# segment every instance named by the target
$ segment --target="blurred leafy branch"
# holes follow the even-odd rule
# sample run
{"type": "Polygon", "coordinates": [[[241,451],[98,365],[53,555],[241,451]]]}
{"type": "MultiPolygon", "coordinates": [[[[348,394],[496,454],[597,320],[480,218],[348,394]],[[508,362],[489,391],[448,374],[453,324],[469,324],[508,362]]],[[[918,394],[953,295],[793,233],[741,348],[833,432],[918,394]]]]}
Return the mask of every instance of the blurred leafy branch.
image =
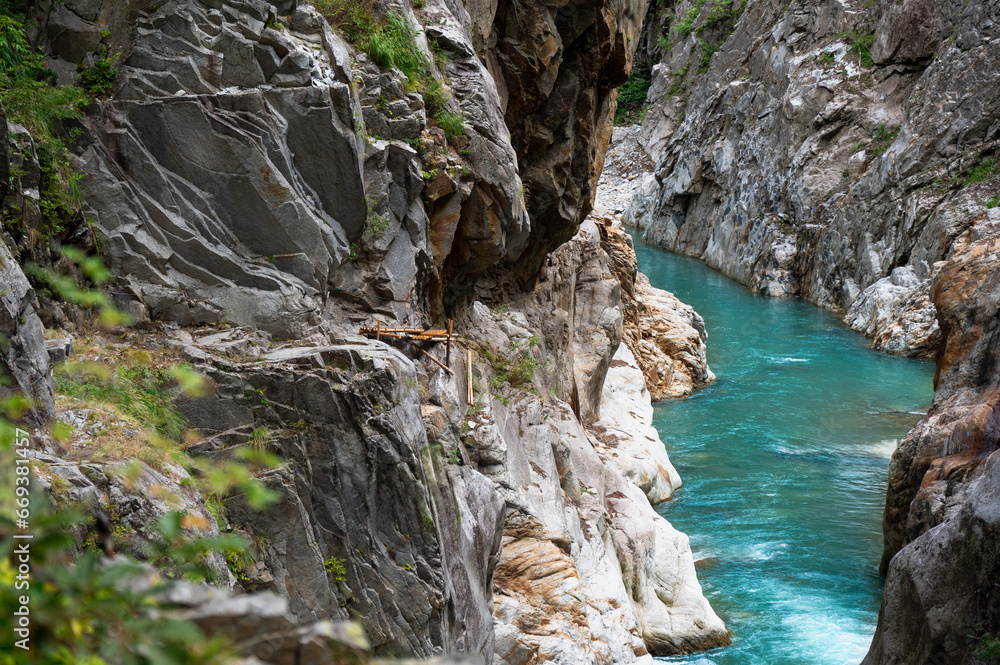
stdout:
{"type": "MultiPolygon", "coordinates": [[[[0,665],[31,662],[61,665],[174,665],[182,663],[213,665],[231,662],[233,650],[224,640],[206,637],[194,623],[174,617],[164,594],[179,580],[214,581],[208,558],[216,552],[226,558],[243,556],[250,545],[245,538],[232,534],[214,535],[204,528],[209,524],[200,511],[171,510],[147,529],[149,536],[133,554],[154,563],[155,567],[121,556],[110,559],[80,542],[93,521],[77,506],[66,504],[33,488],[30,497],[30,585],[18,590],[16,547],[25,541],[15,539],[14,490],[0,497],[0,611],[10,618],[27,597],[31,620],[31,652],[15,648],[16,634],[6,630],[0,638],[0,665]]],[[[281,459],[261,447],[245,446],[226,460],[189,456],[181,447],[180,440],[147,431],[148,440],[167,460],[188,470],[200,491],[219,497],[239,494],[254,509],[263,509],[277,498],[257,477],[255,472],[281,465],[281,459]]],[[[79,285],[74,277],[36,266],[28,268],[35,279],[46,282],[62,299],[96,311],[98,321],[107,326],[120,325],[126,320],[105,293],[79,285]]],[[[0,474],[4,487],[14,488],[16,424],[31,406],[25,396],[17,395],[0,402],[0,474]]],[[[197,396],[205,394],[206,379],[187,365],[175,365],[156,377],[173,380],[177,396],[197,396]]],[[[92,284],[106,284],[112,276],[99,259],[67,247],[65,255],[92,284]]],[[[122,395],[119,387],[134,386],[126,382],[95,382],[92,397],[127,406],[135,402],[135,395],[122,395]]],[[[125,488],[136,486],[144,466],[136,458],[118,467],[125,488]]],[[[169,506],[179,504],[174,496],[156,495],[169,506]]],[[[111,374],[93,369],[96,378],[111,374]]],[[[139,417],[149,412],[133,410],[139,417]]]]}

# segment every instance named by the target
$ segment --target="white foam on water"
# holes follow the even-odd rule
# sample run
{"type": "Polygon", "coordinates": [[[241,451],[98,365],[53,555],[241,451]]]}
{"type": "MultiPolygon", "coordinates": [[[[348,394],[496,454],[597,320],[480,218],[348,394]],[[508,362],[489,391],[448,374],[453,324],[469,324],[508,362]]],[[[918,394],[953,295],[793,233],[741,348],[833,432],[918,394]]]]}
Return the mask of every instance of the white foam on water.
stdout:
{"type": "Polygon", "coordinates": [[[886,459],[890,459],[898,444],[899,439],[883,439],[872,446],[870,450],[871,456],[886,459]]]}
{"type": "Polygon", "coordinates": [[[787,548],[789,544],[779,541],[774,541],[757,544],[752,546],[749,551],[751,560],[760,561],[767,561],[784,552],[787,548]]]}
{"type": "Polygon", "coordinates": [[[859,622],[844,617],[842,613],[834,611],[827,613],[816,607],[811,607],[806,602],[799,612],[784,617],[783,622],[796,637],[789,644],[795,646],[795,652],[802,657],[803,662],[821,662],[825,665],[854,665],[862,661],[868,652],[874,631],[874,626],[863,625],[859,622]],[[816,660],[817,655],[821,655],[821,660],[816,660]]]}

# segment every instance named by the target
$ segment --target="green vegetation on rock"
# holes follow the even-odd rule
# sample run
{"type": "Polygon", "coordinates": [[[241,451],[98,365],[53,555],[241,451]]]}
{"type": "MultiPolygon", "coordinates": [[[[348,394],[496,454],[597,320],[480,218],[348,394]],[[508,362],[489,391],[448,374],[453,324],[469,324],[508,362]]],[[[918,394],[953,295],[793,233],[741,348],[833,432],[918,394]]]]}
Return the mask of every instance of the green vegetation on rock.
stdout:
{"type": "Polygon", "coordinates": [[[868,144],[867,149],[871,155],[876,156],[882,155],[899,134],[900,125],[890,128],[880,124],[874,127],[871,142],[868,144]]]}
{"type": "Polygon", "coordinates": [[[840,34],[840,38],[845,40],[849,46],[850,53],[857,55],[863,67],[870,68],[874,65],[871,55],[870,50],[874,42],[874,33],[862,31],[854,31],[840,34]]]}
{"type": "Polygon", "coordinates": [[[341,582],[346,581],[346,559],[343,559],[332,556],[325,560],[324,565],[325,570],[332,578],[336,582],[341,582]]]}
{"type": "Polygon", "coordinates": [[[975,645],[973,651],[975,658],[986,663],[1000,663],[1000,638],[989,632],[982,631],[982,627],[980,625],[980,635],[967,635],[970,642],[975,645]]]}
{"type": "Polygon", "coordinates": [[[117,72],[114,65],[121,54],[109,55],[105,47],[94,61],[93,65],[82,70],[79,76],[80,83],[87,92],[94,96],[106,96],[112,93],[117,77],[117,72]]]}
{"type": "Polygon", "coordinates": [[[975,166],[968,170],[965,176],[965,185],[982,183],[987,181],[1000,171],[1000,158],[995,157],[983,159],[975,166]]]}
{"type": "MultiPolygon", "coordinates": [[[[73,168],[66,142],[75,138],[75,133],[64,128],[68,123],[79,119],[88,100],[86,92],[76,86],[54,86],[55,74],[45,67],[45,59],[33,50],[28,43],[23,22],[8,11],[0,10],[0,100],[9,120],[26,128],[35,142],[41,173],[39,188],[39,206],[43,215],[47,234],[59,233],[64,230],[62,221],[78,213],[80,208],[79,180],[82,176],[73,168]]],[[[12,176],[19,181],[26,173],[15,171],[12,176]]]]}
{"type": "MultiPolygon", "coordinates": [[[[408,78],[415,91],[421,94],[429,117],[444,130],[448,139],[460,136],[464,131],[464,120],[460,114],[446,107],[452,97],[434,74],[427,59],[417,43],[417,33],[409,24],[403,14],[394,10],[382,17],[377,16],[372,0],[318,0],[313,4],[327,20],[344,35],[347,40],[366,53],[381,67],[395,67],[408,78]]],[[[449,58],[439,46],[435,50],[436,59],[443,63],[449,58]]]]}
{"type": "Polygon", "coordinates": [[[651,71],[642,69],[632,72],[628,80],[619,89],[617,95],[617,104],[614,121],[616,125],[629,124],[636,124],[641,122],[645,113],[647,94],[651,84],[651,71]]]}
{"type": "Polygon", "coordinates": [[[707,0],[695,0],[695,2],[687,11],[683,16],[676,24],[676,28],[679,35],[684,38],[690,35],[694,29],[694,25],[706,3],[707,0]]]}

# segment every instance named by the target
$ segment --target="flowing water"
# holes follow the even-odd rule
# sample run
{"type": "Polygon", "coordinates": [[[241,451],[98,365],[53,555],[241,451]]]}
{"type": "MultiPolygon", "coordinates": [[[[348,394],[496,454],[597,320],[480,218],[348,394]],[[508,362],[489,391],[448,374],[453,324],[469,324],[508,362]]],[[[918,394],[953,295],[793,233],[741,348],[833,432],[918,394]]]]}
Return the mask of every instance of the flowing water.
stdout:
{"type": "Polygon", "coordinates": [[[857,665],[866,653],[874,631],[883,583],[877,571],[882,546],[881,521],[889,458],[896,444],[931,404],[933,363],[887,356],[870,350],[867,340],[847,328],[835,315],[806,303],[760,297],[697,261],[645,246],[635,238],[640,268],[655,286],[670,290],[704,316],[709,335],[708,358],[718,382],[688,398],[656,405],[655,424],[685,484],[674,499],[658,509],[676,527],[689,534],[705,595],[734,634],[731,647],[667,662],[711,665],[857,665]]]}

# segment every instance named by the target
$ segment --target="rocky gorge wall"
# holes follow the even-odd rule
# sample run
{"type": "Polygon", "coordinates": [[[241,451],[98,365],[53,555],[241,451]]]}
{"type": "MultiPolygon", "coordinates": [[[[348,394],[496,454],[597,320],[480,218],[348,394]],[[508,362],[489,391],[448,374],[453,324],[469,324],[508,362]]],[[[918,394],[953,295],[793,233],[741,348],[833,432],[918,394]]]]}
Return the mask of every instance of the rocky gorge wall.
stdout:
{"type": "Polygon", "coordinates": [[[766,295],[802,298],[845,313],[845,322],[872,338],[878,350],[904,355],[936,357],[935,399],[929,413],[898,446],[892,457],[884,523],[886,588],[877,633],[865,663],[980,663],[976,638],[1000,631],[993,571],[996,566],[994,472],[997,447],[994,328],[996,267],[1000,85],[995,66],[1000,5],[986,0],[957,6],[910,0],[901,3],[721,2],[666,3],[651,9],[641,50],[656,58],[642,134],[656,169],[635,194],[623,218],[644,231],[644,241],[696,257],[766,295]]]}
{"type": "Polygon", "coordinates": [[[994,189],[982,182],[995,172],[997,81],[990,66],[998,48],[988,28],[997,19],[993,2],[969,3],[961,11],[914,0],[906,3],[677,3],[669,29],[670,48],[656,66],[642,133],[657,169],[625,214],[626,222],[644,228],[646,241],[700,258],[741,282],[769,295],[799,297],[847,313],[848,324],[876,339],[876,348],[905,355],[931,355],[940,336],[929,297],[936,264],[945,259],[954,241],[985,208],[994,189]]]}
{"type": "MultiPolygon", "coordinates": [[[[187,452],[225,460],[265,432],[284,465],[260,477],[280,501],[260,514],[232,496],[218,521],[195,493],[185,499],[212,531],[235,530],[254,536],[257,558],[231,587],[281,596],[272,616],[307,623],[356,618],[376,656],[458,654],[480,662],[637,662],[727,644],[730,635],[700,591],[688,541],[652,509],[681,484],[653,427],[648,383],[658,396],[679,396],[713,379],[704,358],[705,327],[694,311],[642,281],[627,237],[604,220],[586,221],[611,128],[614,86],[625,80],[645,3],[552,5],[428,2],[380,6],[406,23],[432,77],[446,89],[445,108],[462,118],[463,132],[445,134],[411,80],[344,40],[310,4],[291,0],[178,0],[120,3],[67,0],[32,4],[33,37],[65,84],[107,49],[121,53],[115,91],[90,105],[70,149],[82,175],[80,226],[53,237],[41,222],[37,194],[27,179],[6,194],[4,243],[23,260],[84,238],[118,276],[109,291],[117,307],[134,317],[140,330],[109,342],[110,348],[169,350],[209,377],[212,395],[182,400],[178,407],[197,435],[187,452]],[[462,343],[451,351],[451,372],[358,334],[357,326],[378,321],[418,326],[440,322],[453,316],[462,343]],[[14,210],[25,232],[11,233],[14,210]]],[[[37,417],[89,422],[90,410],[54,405],[41,324],[81,332],[87,325],[78,308],[36,297],[15,260],[1,266],[13,298],[3,318],[16,347],[3,361],[42,405],[37,417]]],[[[137,493],[102,480],[115,461],[88,461],[85,441],[70,451],[39,430],[41,474],[70,480],[75,500],[113,506],[122,527],[144,538],[145,527],[166,509],[151,490],[137,493]]],[[[33,163],[32,136],[10,123],[19,162],[3,160],[19,168],[33,163]]],[[[181,471],[147,468],[151,487],[166,477],[181,486],[181,471]]]]}

